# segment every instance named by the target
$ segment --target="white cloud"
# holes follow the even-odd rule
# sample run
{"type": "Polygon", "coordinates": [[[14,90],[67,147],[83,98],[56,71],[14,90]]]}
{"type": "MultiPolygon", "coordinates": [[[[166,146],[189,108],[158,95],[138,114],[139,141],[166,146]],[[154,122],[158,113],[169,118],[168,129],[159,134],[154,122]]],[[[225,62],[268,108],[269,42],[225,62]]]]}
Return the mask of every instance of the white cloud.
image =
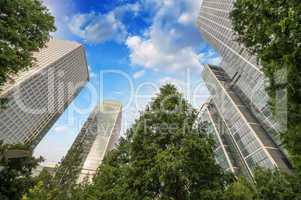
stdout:
{"type": "Polygon", "coordinates": [[[145,74],[145,70],[141,70],[139,71],[138,71],[133,74],[133,78],[136,79],[140,78],[141,77],[145,74]]]}
{"type": "Polygon", "coordinates": [[[141,8],[141,5],[138,3],[134,3],[132,4],[125,4],[118,7],[117,7],[112,11],[117,18],[122,18],[125,13],[130,12],[134,15],[136,15],[140,12],[141,8]]]}
{"type": "Polygon", "coordinates": [[[162,51],[150,40],[146,40],[138,36],[134,36],[128,38],[126,42],[127,46],[130,48],[131,52],[130,58],[133,65],[138,65],[143,66],[146,68],[151,68],[155,70],[163,69],[172,70],[178,70],[188,68],[194,68],[199,69],[201,66],[198,59],[199,59],[198,55],[195,53],[191,47],[182,48],[175,52],[170,52],[162,51]]]}
{"type": "Polygon", "coordinates": [[[71,0],[64,0],[64,2],[63,4],[61,0],[42,0],[43,4],[48,8],[52,16],[53,15],[55,18],[55,25],[57,29],[56,30],[54,33],[50,33],[57,38],[66,39],[70,39],[70,32],[66,26],[65,16],[70,15],[75,11],[75,3],[71,0]]]}
{"type": "Polygon", "coordinates": [[[136,65],[155,70],[160,70],[177,71],[189,68],[200,70],[201,68],[201,63],[208,63],[208,61],[216,63],[218,62],[216,54],[212,55],[208,52],[208,46],[200,51],[200,46],[206,43],[202,39],[196,23],[201,3],[201,0],[144,0],[144,6],[148,8],[153,7],[155,14],[151,25],[143,36],[129,36],[126,41],[126,44],[130,50],[130,59],[132,65],[136,65]]]}
{"type": "Polygon", "coordinates": [[[88,43],[95,44],[113,40],[119,42],[121,42],[125,40],[128,34],[127,31],[126,26],[123,24],[122,19],[125,13],[130,12],[136,15],[140,10],[140,6],[137,2],[136,4],[127,4],[120,6],[109,12],[104,14],[94,12],[86,13],[81,13],[74,15],[69,19],[67,20],[69,25],[68,26],[69,29],[73,34],[78,36],[84,40],[88,43]]]}
{"type": "Polygon", "coordinates": [[[216,54],[213,50],[210,50],[205,53],[204,52],[199,54],[198,57],[199,55],[199,60],[203,62],[202,63],[208,64],[219,65],[221,61],[221,57],[216,54]]]}
{"type": "Polygon", "coordinates": [[[186,25],[190,23],[192,22],[190,21],[194,20],[190,17],[192,16],[188,14],[190,13],[184,13],[181,15],[180,16],[178,19],[178,22],[181,24],[186,25]]]}
{"type": "Polygon", "coordinates": [[[55,129],[52,129],[56,132],[61,133],[66,133],[68,131],[68,127],[61,125],[63,126],[57,126],[53,128],[55,129]]]}
{"type": "Polygon", "coordinates": [[[125,26],[117,19],[113,13],[105,14],[107,15],[98,14],[93,12],[86,14],[78,14],[73,16],[70,21],[68,26],[71,32],[85,40],[88,43],[99,43],[111,40],[121,41],[125,38],[127,34],[125,26]]]}

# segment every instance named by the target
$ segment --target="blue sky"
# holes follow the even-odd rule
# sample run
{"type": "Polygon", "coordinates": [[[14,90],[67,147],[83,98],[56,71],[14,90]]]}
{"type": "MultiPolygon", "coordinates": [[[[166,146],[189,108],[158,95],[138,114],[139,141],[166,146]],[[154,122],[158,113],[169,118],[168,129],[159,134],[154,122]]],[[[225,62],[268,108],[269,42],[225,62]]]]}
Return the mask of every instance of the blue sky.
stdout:
{"type": "Polygon", "coordinates": [[[36,156],[42,155],[46,159],[45,164],[52,164],[57,162],[65,155],[90,112],[97,103],[105,99],[112,99],[120,101],[123,105],[123,132],[133,121],[151,98],[158,90],[159,86],[167,82],[174,83],[189,101],[196,107],[200,106],[209,94],[201,78],[202,64],[209,63],[218,64],[220,59],[217,54],[201,36],[196,26],[196,21],[202,0],[94,0],[44,0],[44,3],[55,17],[57,30],[52,36],[63,39],[77,41],[85,45],[91,79],[86,86],[68,108],[34,151],[36,156]]]}

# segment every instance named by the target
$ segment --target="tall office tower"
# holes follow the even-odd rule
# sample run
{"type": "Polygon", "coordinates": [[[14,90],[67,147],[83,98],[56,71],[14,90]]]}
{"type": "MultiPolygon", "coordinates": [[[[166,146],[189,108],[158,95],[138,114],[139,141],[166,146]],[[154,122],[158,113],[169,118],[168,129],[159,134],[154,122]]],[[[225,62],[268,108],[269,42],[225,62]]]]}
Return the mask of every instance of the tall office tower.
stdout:
{"type": "Polygon", "coordinates": [[[0,97],[7,100],[7,105],[0,107],[0,139],[7,143],[27,143],[36,146],[56,120],[81,89],[89,78],[84,47],[78,43],[74,42],[51,39],[39,52],[35,52],[34,56],[36,60],[33,67],[9,78],[10,79],[1,89],[0,97]]]}
{"type": "MultiPolygon", "coordinates": [[[[231,12],[235,0],[203,0],[198,21],[199,28],[204,36],[222,56],[222,61],[221,66],[231,80],[232,88],[248,107],[252,113],[260,122],[264,128],[278,145],[281,145],[279,132],[285,128],[285,123],[281,126],[279,122],[282,116],[278,116],[276,120],[270,109],[268,102],[268,96],[265,90],[265,78],[260,66],[257,61],[255,56],[251,56],[246,49],[235,41],[235,37],[229,17],[229,13],[231,12]]],[[[286,119],[284,115],[284,123],[286,119]]],[[[286,105],[285,103],[281,105],[286,105]]]]}
{"type": "Polygon", "coordinates": [[[96,173],[97,169],[101,163],[106,153],[114,148],[118,141],[121,125],[122,112],[122,107],[120,103],[112,101],[105,101],[101,104],[97,105],[83,126],[79,134],[75,140],[66,157],[71,156],[74,151],[80,151],[80,157],[81,161],[79,166],[80,172],[78,179],[79,183],[85,180],[91,180],[96,173]]]}
{"type": "Polygon", "coordinates": [[[233,88],[231,79],[222,68],[210,65],[206,65],[202,74],[204,80],[212,97],[209,102],[203,106],[202,117],[201,115],[202,120],[208,122],[212,128],[211,132],[219,140],[216,140],[218,146],[216,150],[217,152],[217,161],[225,170],[229,170],[238,174],[246,175],[252,177],[257,166],[272,169],[278,168],[288,172],[290,172],[290,165],[287,159],[278,146],[267,133],[259,122],[242,100],[233,88]]]}
{"type": "Polygon", "coordinates": [[[219,164],[223,170],[234,173],[238,176],[244,176],[250,179],[252,177],[248,169],[244,163],[244,161],[239,152],[232,141],[230,133],[225,123],[219,114],[214,104],[210,98],[208,101],[202,105],[201,111],[200,122],[206,124],[206,132],[210,135],[212,135],[215,142],[214,153],[217,164],[219,164]]]}

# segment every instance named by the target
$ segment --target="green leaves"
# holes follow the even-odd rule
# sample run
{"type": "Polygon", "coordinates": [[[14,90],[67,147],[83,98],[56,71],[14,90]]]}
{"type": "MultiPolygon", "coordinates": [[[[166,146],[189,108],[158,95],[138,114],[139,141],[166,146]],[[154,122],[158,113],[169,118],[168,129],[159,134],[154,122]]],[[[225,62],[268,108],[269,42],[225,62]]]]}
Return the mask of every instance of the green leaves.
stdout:
{"type": "Polygon", "coordinates": [[[223,199],[226,200],[255,200],[256,198],[256,194],[254,190],[252,189],[254,189],[250,183],[246,181],[243,177],[242,177],[228,187],[225,192],[223,196],[224,196],[223,199]]]}
{"type": "Polygon", "coordinates": [[[301,5],[299,0],[272,0],[268,1],[262,0],[237,0],[234,5],[234,8],[231,14],[234,29],[238,37],[238,41],[244,44],[251,52],[257,56],[263,67],[263,71],[269,82],[267,89],[274,112],[277,108],[277,95],[280,91],[284,94],[287,94],[287,102],[288,107],[287,114],[287,130],[282,133],[282,137],[285,146],[289,151],[291,158],[295,165],[297,175],[288,175],[277,171],[273,172],[259,170],[256,174],[255,178],[256,184],[256,191],[252,191],[246,184],[238,182],[229,187],[225,196],[236,199],[263,199],[268,200],[277,199],[281,200],[288,199],[301,199],[300,183],[301,169],[301,134],[300,130],[301,122],[301,106],[300,102],[301,96],[301,50],[300,46],[301,42],[301,5]]]}
{"type": "Polygon", "coordinates": [[[32,66],[34,60],[32,56],[33,52],[44,46],[45,42],[49,40],[49,32],[55,31],[54,23],[54,19],[47,8],[42,5],[41,1],[37,0],[1,0],[0,3],[0,75],[0,86],[4,84],[9,76],[27,68],[32,66]]]}
{"type": "MultiPolygon", "coordinates": [[[[237,0],[234,4],[234,8],[230,15],[233,23],[233,27],[239,42],[243,44],[252,54],[256,55],[263,67],[262,71],[269,80],[269,86],[267,90],[273,110],[277,110],[277,94],[281,91],[286,91],[287,95],[287,103],[288,107],[287,114],[288,118],[287,131],[282,133],[282,137],[287,149],[290,151],[292,157],[301,157],[301,151],[296,142],[301,136],[301,132],[297,130],[301,123],[301,106],[300,102],[301,96],[301,36],[301,5],[300,0],[272,0],[268,1],[264,0],[237,0]],[[277,81],[278,74],[284,71],[286,71],[286,79],[285,83],[277,81]]],[[[294,163],[301,170],[301,163],[294,163]]]]}
{"type": "Polygon", "coordinates": [[[203,130],[194,126],[195,121],[197,117],[197,111],[191,107],[173,85],[168,84],[162,87],[159,94],[155,97],[148,107],[141,115],[132,128],[127,131],[127,137],[123,139],[117,149],[108,154],[99,169],[99,173],[95,178],[92,184],[87,187],[85,195],[91,199],[181,199],[216,199],[223,189],[227,180],[219,166],[217,166],[213,157],[213,145],[211,140],[203,130]]]}
{"type": "Polygon", "coordinates": [[[280,171],[273,171],[261,169],[257,168],[254,179],[256,180],[252,185],[243,178],[240,178],[235,182],[228,186],[223,196],[223,200],[228,200],[232,199],[239,200],[283,200],[292,199],[297,200],[301,199],[301,192],[300,181],[298,177],[299,176],[289,175],[280,171]]]}
{"type": "MultiPolygon", "coordinates": [[[[288,175],[278,171],[273,172],[269,171],[259,170],[255,173],[255,181],[253,185],[243,178],[236,180],[233,175],[224,173],[215,161],[213,151],[214,141],[204,132],[206,124],[194,125],[197,113],[182,97],[172,85],[166,85],[141,115],[127,132],[126,137],[121,139],[116,149],[108,153],[99,168],[96,176],[91,184],[75,186],[72,181],[72,174],[78,173],[72,170],[67,173],[71,181],[66,180],[62,187],[56,182],[57,178],[61,177],[59,172],[54,178],[47,178],[47,174],[39,176],[43,183],[38,184],[25,196],[24,200],[37,199],[41,198],[54,200],[58,199],[95,200],[101,199],[128,200],[136,199],[141,200],[230,200],[269,200],[300,199],[300,180],[295,176],[288,175]]],[[[76,150],[74,155],[65,160],[63,171],[71,165],[76,163],[76,150]]]]}
{"type": "Polygon", "coordinates": [[[43,159],[36,159],[32,156],[28,156],[17,158],[6,158],[4,153],[10,150],[25,150],[32,151],[29,147],[22,145],[13,145],[3,144],[0,140],[0,164],[1,168],[0,175],[0,198],[4,200],[14,200],[21,199],[22,194],[28,191],[29,188],[33,186],[35,182],[34,178],[31,177],[32,171],[38,164],[43,159]]]}

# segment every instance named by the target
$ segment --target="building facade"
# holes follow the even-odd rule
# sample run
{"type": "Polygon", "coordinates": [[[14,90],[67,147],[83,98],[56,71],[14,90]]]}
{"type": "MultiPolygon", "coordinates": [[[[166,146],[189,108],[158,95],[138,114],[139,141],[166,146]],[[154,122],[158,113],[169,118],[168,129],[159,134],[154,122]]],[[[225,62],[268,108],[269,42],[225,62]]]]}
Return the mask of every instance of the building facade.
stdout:
{"type": "Polygon", "coordinates": [[[240,155],[238,150],[232,141],[230,133],[227,128],[223,120],[218,113],[216,108],[210,98],[210,100],[204,104],[201,109],[201,123],[205,123],[207,131],[208,134],[212,135],[215,142],[214,151],[216,161],[221,167],[225,171],[233,173],[237,175],[242,175],[246,177],[251,178],[251,176],[249,172],[244,164],[243,159],[240,155]]]}
{"type": "Polygon", "coordinates": [[[198,25],[202,34],[209,42],[221,55],[222,61],[219,67],[209,65],[205,65],[202,75],[205,82],[211,95],[210,100],[202,107],[202,120],[209,124],[209,130],[214,136],[218,145],[217,162],[226,170],[252,177],[255,169],[258,166],[271,169],[278,168],[290,172],[290,164],[285,155],[282,146],[280,138],[280,131],[285,128],[285,124],[279,122],[274,116],[270,109],[268,96],[265,90],[266,85],[266,81],[260,65],[259,65],[255,56],[250,55],[246,49],[235,40],[235,35],[232,29],[230,14],[235,0],[203,0],[198,21],[198,25]]]}
{"type": "Polygon", "coordinates": [[[203,122],[205,121],[214,129],[208,132],[213,134],[215,138],[217,137],[222,139],[216,140],[217,146],[224,146],[222,153],[221,152],[217,153],[217,162],[226,170],[231,171],[239,175],[243,175],[253,177],[254,171],[257,167],[261,167],[271,169],[275,169],[275,168],[290,172],[290,164],[288,160],[277,144],[273,140],[249,109],[233,89],[231,84],[231,80],[222,68],[210,65],[206,65],[202,74],[204,80],[211,95],[210,99],[203,107],[201,118],[203,122]]]}
{"type": "Polygon", "coordinates": [[[199,28],[203,35],[209,42],[220,54],[222,58],[222,63],[220,65],[230,78],[232,86],[236,91],[239,96],[249,108],[252,113],[259,119],[262,126],[270,135],[277,144],[281,146],[280,134],[278,133],[286,127],[285,119],[280,121],[281,115],[276,119],[271,110],[269,104],[269,98],[265,90],[266,82],[264,75],[258,62],[255,56],[250,55],[246,49],[235,40],[235,35],[232,29],[230,17],[230,13],[233,7],[235,0],[222,0],[218,1],[214,0],[203,0],[198,21],[199,28]]]}
{"type": "Polygon", "coordinates": [[[78,93],[89,78],[88,70],[84,48],[81,44],[74,42],[51,39],[39,52],[35,52],[33,56],[36,60],[33,67],[14,76],[9,78],[10,79],[1,89],[0,97],[6,99],[7,103],[0,108],[0,139],[7,143],[15,144],[16,143],[25,143],[30,144],[35,147],[65,109],[78,93]]]}
{"type": "Polygon", "coordinates": [[[122,107],[120,103],[112,101],[105,101],[99,105],[97,105],[83,126],[80,132],[75,140],[66,157],[72,154],[73,151],[80,149],[81,154],[80,157],[81,161],[79,166],[80,170],[78,177],[78,182],[81,182],[85,180],[91,180],[94,176],[106,153],[113,149],[118,142],[121,127],[122,113],[122,107]]]}

